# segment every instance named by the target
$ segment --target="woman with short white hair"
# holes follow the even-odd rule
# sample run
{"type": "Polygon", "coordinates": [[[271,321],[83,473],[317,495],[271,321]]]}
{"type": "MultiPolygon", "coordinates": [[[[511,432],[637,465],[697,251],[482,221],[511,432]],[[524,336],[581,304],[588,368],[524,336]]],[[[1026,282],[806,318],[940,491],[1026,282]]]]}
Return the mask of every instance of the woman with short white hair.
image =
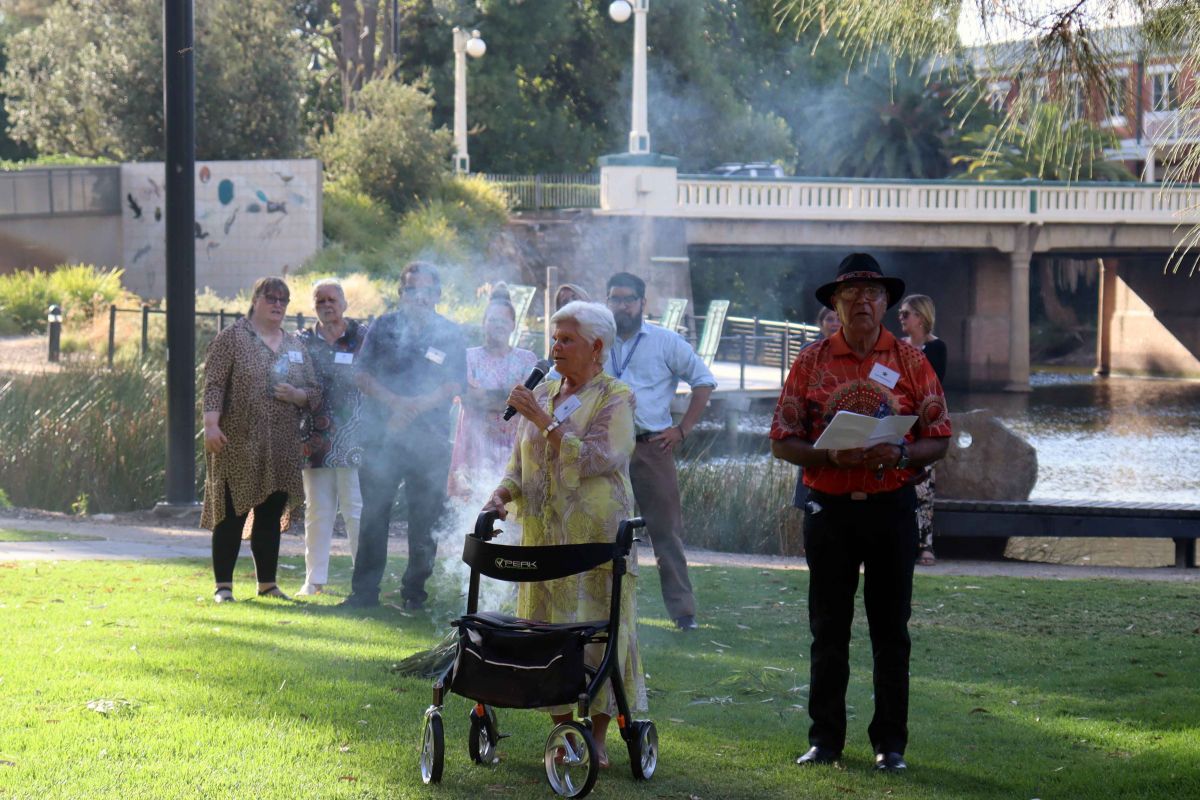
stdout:
{"type": "MultiPolygon", "coordinates": [[[[506,505],[514,503],[522,526],[522,545],[531,546],[613,542],[620,522],[633,516],[633,496],[627,469],[634,449],[633,394],[627,385],[604,372],[603,364],[617,331],[612,313],[602,304],[574,301],[552,315],[553,359],[561,378],[551,378],[532,390],[518,384],[507,399],[520,415],[516,444],[504,479],[483,509],[507,517],[506,505]]],[[[519,583],[517,616],[556,624],[608,618],[610,605],[611,563],[581,574],[542,583],[519,583]]],[[[624,683],[635,711],[646,709],[646,691],[638,653],[636,594],[637,555],[635,546],[622,587],[619,657],[624,683]]],[[[594,699],[592,725],[600,766],[608,766],[605,736],[616,705],[610,686],[604,686],[594,699]]],[[[548,708],[556,725],[572,719],[572,707],[548,708]]],[[[598,667],[603,648],[589,644],[588,663],[598,667]]]]}
{"type": "Polygon", "coordinates": [[[306,462],[302,474],[306,500],[305,523],[305,580],[297,595],[321,595],[328,580],[328,569],[334,525],[339,510],[343,518],[353,559],[356,551],[362,504],[358,471],[364,457],[363,440],[362,399],[355,378],[355,362],[368,330],[367,325],[344,315],[348,305],[342,285],[336,278],[324,278],[313,284],[312,293],[317,321],[299,335],[311,359],[323,391],[324,403],[306,418],[302,433],[306,462]]]}

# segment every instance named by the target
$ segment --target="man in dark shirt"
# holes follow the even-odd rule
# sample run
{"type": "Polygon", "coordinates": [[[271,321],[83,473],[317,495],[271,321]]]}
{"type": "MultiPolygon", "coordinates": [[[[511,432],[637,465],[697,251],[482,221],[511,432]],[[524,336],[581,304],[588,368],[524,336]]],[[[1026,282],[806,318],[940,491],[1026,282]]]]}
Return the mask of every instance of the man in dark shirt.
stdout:
{"type": "Polygon", "coordinates": [[[350,596],[343,603],[353,607],[376,607],[387,555],[387,541],[391,510],[400,481],[404,483],[407,499],[409,560],[402,581],[401,592],[405,609],[421,609],[427,597],[424,584],[432,572],[437,547],[431,532],[444,510],[450,455],[450,403],[461,390],[466,373],[465,347],[460,327],[436,313],[435,307],[441,295],[440,279],[434,265],[417,261],[406,266],[401,277],[401,309],[381,316],[371,327],[358,358],[358,384],[366,398],[364,430],[371,431],[378,450],[368,455],[360,472],[363,509],[350,596]]]}

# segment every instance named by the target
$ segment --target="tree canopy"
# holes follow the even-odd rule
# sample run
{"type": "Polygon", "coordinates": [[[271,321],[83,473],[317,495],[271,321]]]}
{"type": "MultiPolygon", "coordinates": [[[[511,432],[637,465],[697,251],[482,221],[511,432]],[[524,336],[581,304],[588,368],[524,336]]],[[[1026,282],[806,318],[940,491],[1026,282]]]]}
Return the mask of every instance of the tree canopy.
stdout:
{"type": "MultiPolygon", "coordinates": [[[[14,34],[6,44],[7,65],[0,87],[5,96],[13,139],[35,146],[39,152],[129,160],[160,159],[163,151],[162,114],[162,9],[160,0],[59,0],[45,12],[44,21],[14,34]]],[[[271,0],[214,0],[196,6],[196,110],[197,156],[204,159],[288,157],[299,152],[305,136],[299,120],[303,76],[301,56],[292,34],[296,27],[290,11],[271,0]]]]}

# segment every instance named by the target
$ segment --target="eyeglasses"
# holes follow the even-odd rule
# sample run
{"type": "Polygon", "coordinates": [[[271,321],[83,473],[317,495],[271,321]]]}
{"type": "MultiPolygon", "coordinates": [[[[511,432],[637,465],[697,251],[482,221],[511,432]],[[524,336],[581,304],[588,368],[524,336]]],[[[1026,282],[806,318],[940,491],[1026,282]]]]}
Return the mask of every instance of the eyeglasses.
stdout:
{"type": "Polygon", "coordinates": [[[404,296],[434,298],[438,296],[440,291],[438,287],[426,286],[404,286],[403,291],[404,296]]]}
{"type": "Polygon", "coordinates": [[[847,286],[840,287],[836,292],[836,296],[848,300],[862,296],[871,301],[876,301],[885,295],[885,290],[883,286],[867,284],[869,285],[847,286]]]}
{"type": "Polygon", "coordinates": [[[632,306],[639,302],[642,298],[637,295],[629,295],[623,296],[615,295],[607,297],[607,304],[610,306],[632,306]]]}
{"type": "Polygon", "coordinates": [[[291,298],[270,294],[264,294],[259,296],[269,304],[274,305],[281,305],[285,306],[289,304],[291,298]]]}

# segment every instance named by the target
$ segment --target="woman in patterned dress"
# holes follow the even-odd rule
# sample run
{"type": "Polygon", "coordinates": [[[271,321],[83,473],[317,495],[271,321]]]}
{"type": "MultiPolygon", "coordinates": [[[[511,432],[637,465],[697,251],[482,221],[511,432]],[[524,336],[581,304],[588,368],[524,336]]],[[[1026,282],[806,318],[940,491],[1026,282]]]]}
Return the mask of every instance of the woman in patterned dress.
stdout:
{"type": "MultiPolygon", "coordinates": [[[[517,384],[507,399],[520,415],[516,443],[503,480],[483,509],[507,517],[506,504],[515,504],[523,532],[522,544],[528,546],[613,542],[620,522],[632,516],[633,500],[627,469],[634,447],[633,394],[625,384],[604,373],[602,365],[615,335],[615,321],[606,307],[596,303],[571,302],[553,315],[553,359],[561,378],[549,379],[532,391],[517,384]]],[[[556,623],[606,619],[610,612],[611,564],[581,574],[544,583],[519,583],[517,613],[523,618],[556,623]]],[[[623,680],[633,711],[646,709],[646,692],[638,653],[636,595],[637,547],[628,558],[629,571],[622,584],[620,640],[617,644],[623,680]]],[[[598,693],[593,704],[593,731],[601,767],[609,763],[604,737],[617,704],[607,683],[598,693]]],[[[571,706],[548,709],[555,724],[571,720],[571,706]]],[[[598,667],[603,647],[592,644],[587,655],[589,663],[598,667]]]]}
{"type": "MultiPolygon", "coordinates": [[[[944,383],[947,360],[947,347],[943,340],[933,334],[936,312],[932,299],[926,295],[912,294],[902,299],[898,315],[900,326],[905,335],[903,340],[921,349],[932,366],[939,381],[944,383]]],[[[916,512],[920,537],[917,564],[924,566],[933,566],[937,563],[933,545],[933,509],[935,494],[935,468],[930,466],[914,478],[917,497],[917,507],[916,512]]]]}
{"type": "Polygon", "coordinates": [[[281,328],[291,294],[282,278],[268,277],[255,282],[249,314],[220,333],[209,346],[205,364],[203,414],[206,473],[201,525],[211,530],[216,603],[233,602],[233,575],[247,518],[253,510],[251,545],[258,583],[258,595],[287,599],[276,583],[281,530],[289,526],[289,513],[304,501],[301,473],[303,462],[300,428],[303,407],[317,412],[323,399],[311,362],[299,338],[281,328]]]}
{"type": "Polygon", "coordinates": [[[447,491],[453,497],[468,498],[473,490],[493,483],[503,473],[512,451],[516,436],[517,419],[504,420],[502,415],[509,390],[514,384],[522,383],[538,360],[531,351],[511,346],[510,341],[516,326],[515,311],[505,284],[498,284],[493,290],[483,318],[484,345],[466,350],[467,374],[467,389],[460,401],[456,438],[452,454],[447,491]]]}

